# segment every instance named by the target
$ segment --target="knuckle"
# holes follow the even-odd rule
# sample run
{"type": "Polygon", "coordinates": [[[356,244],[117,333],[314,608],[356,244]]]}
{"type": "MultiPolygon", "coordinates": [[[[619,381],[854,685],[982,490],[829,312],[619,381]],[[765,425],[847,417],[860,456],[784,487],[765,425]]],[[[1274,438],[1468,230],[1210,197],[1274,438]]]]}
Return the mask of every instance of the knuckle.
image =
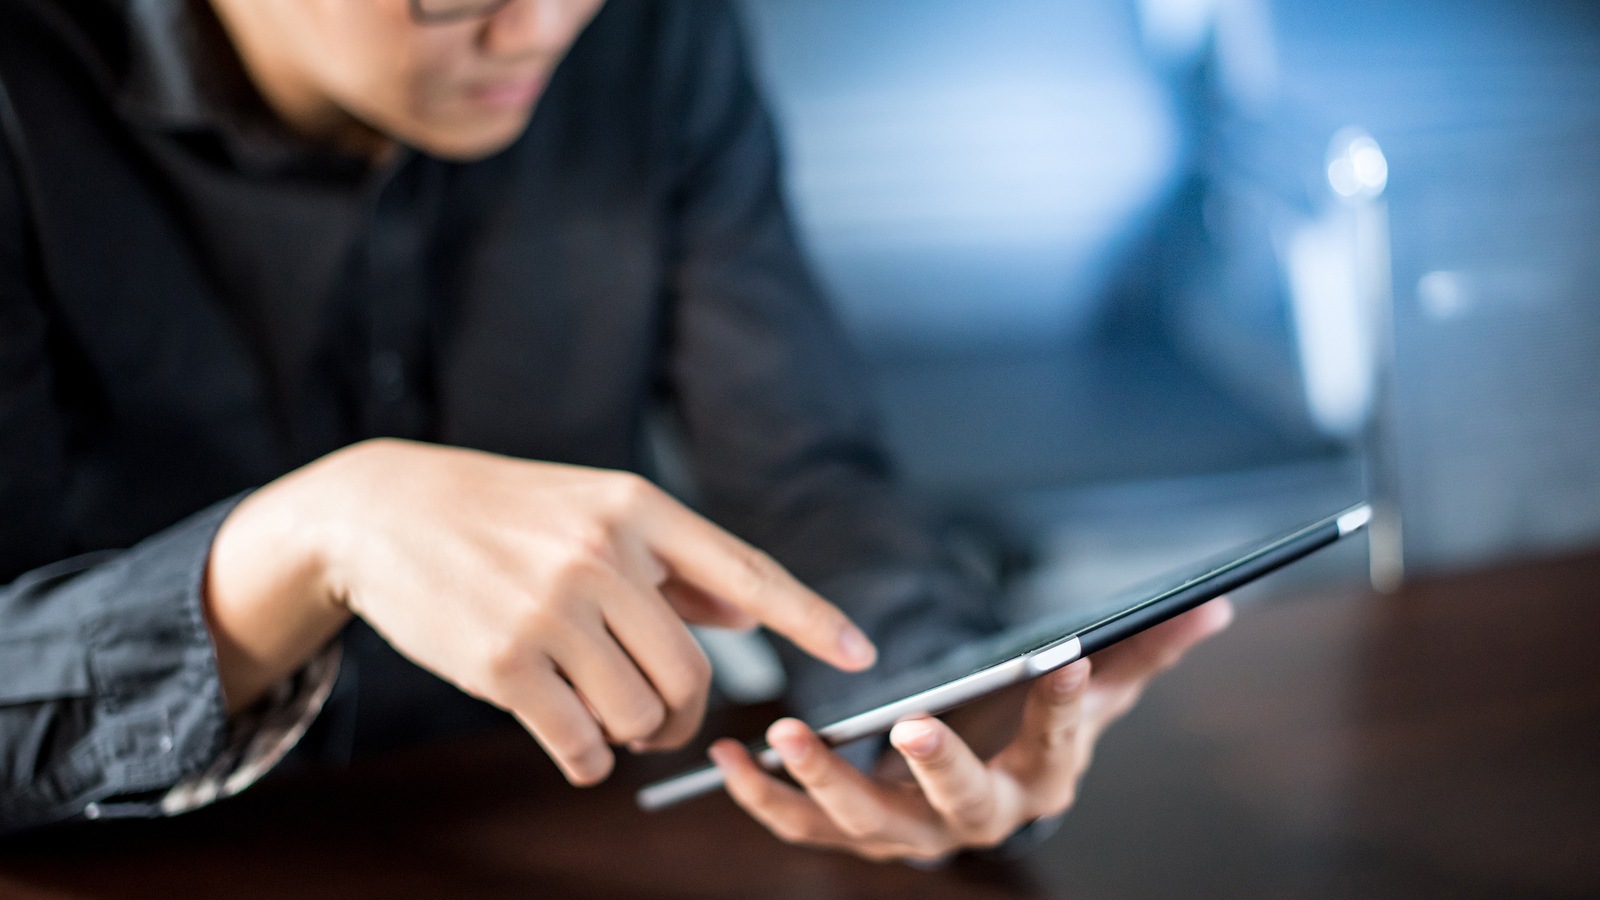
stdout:
{"type": "Polygon", "coordinates": [[[946,740],[940,746],[935,753],[928,757],[916,760],[917,767],[932,775],[942,776],[954,769],[959,759],[949,748],[950,741],[946,740]]]}
{"type": "Polygon", "coordinates": [[[525,673],[528,662],[527,646],[517,631],[509,630],[490,636],[482,658],[486,693],[493,693],[499,686],[515,681],[525,673]]]}
{"type": "Polygon", "coordinates": [[[728,783],[730,787],[747,807],[760,808],[768,806],[774,799],[774,792],[771,786],[763,779],[753,779],[747,780],[742,778],[737,781],[728,783]]]}
{"type": "Polygon", "coordinates": [[[670,717],[666,723],[652,735],[650,746],[652,749],[675,750],[683,748],[698,732],[703,717],[699,709],[692,712],[670,717]]]}
{"type": "Polygon", "coordinates": [[[568,582],[587,578],[593,575],[597,568],[611,560],[615,554],[615,536],[611,527],[599,521],[588,520],[575,523],[571,526],[559,556],[558,569],[559,577],[568,582]]]}
{"type": "Polygon", "coordinates": [[[1013,830],[998,824],[990,824],[971,832],[971,836],[967,842],[969,846],[975,849],[994,849],[1004,843],[1010,836],[1013,830]]]}
{"type": "Polygon", "coordinates": [[[378,465],[383,465],[405,453],[407,443],[392,437],[376,437],[366,439],[348,447],[344,452],[346,457],[362,457],[372,460],[378,465]]]}
{"type": "Polygon", "coordinates": [[[950,803],[944,811],[948,819],[965,829],[981,831],[991,826],[994,812],[992,798],[985,796],[967,796],[950,803]]]}
{"type": "Polygon", "coordinates": [[[684,726],[656,732],[651,737],[645,744],[645,750],[669,751],[682,749],[694,736],[698,723],[694,727],[684,726]]]}
{"type": "Polygon", "coordinates": [[[1024,806],[1032,817],[1039,817],[1059,815],[1069,810],[1075,804],[1078,788],[1076,778],[1070,777],[1059,777],[1037,784],[1031,793],[1031,801],[1024,806]]]}
{"type": "Polygon", "coordinates": [[[674,668],[671,675],[662,686],[663,699],[675,710],[697,709],[709,692],[712,680],[712,666],[705,653],[696,648],[694,652],[685,654],[674,668]]]}
{"type": "Polygon", "coordinates": [[[836,779],[826,764],[817,758],[820,754],[814,752],[799,761],[784,763],[794,777],[809,791],[830,791],[834,786],[836,779]]]}
{"type": "Polygon", "coordinates": [[[619,518],[625,519],[652,503],[659,493],[659,489],[647,479],[633,472],[619,471],[612,474],[608,487],[608,492],[612,510],[619,518]]]}
{"type": "Polygon", "coordinates": [[[863,848],[857,848],[856,852],[866,860],[876,863],[886,863],[896,861],[900,859],[912,859],[922,861],[922,851],[918,849],[912,849],[908,851],[898,851],[883,847],[872,846],[863,848]]]}
{"type": "Polygon", "coordinates": [[[574,613],[575,599],[571,592],[558,590],[546,594],[527,604],[513,618],[496,643],[505,647],[518,648],[532,644],[540,644],[554,636],[563,634],[571,625],[574,613]]]}
{"type": "Polygon", "coordinates": [[[872,840],[883,836],[888,825],[887,818],[880,810],[859,810],[837,816],[836,821],[841,831],[855,840],[872,840]]]}
{"type": "Polygon", "coordinates": [[[1046,754],[1053,757],[1059,754],[1073,750],[1077,745],[1079,727],[1077,722],[1073,721],[1057,727],[1042,730],[1038,737],[1039,749],[1046,754]]]}
{"type": "Polygon", "coordinates": [[[706,694],[700,694],[697,699],[692,698],[686,702],[669,701],[664,723],[658,734],[664,745],[675,749],[681,746],[698,733],[706,712],[706,694]]]}
{"type": "Polygon", "coordinates": [[[771,823],[769,827],[774,834],[783,842],[793,845],[807,845],[815,842],[815,838],[810,829],[800,824],[786,820],[779,820],[771,823]]]}
{"type": "Polygon", "coordinates": [[[621,742],[628,742],[645,739],[656,733],[666,721],[666,713],[660,703],[640,703],[620,716],[616,722],[608,722],[608,726],[613,738],[621,742]]]}
{"type": "Polygon", "coordinates": [[[1075,804],[1077,795],[1077,786],[1075,782],[1070,781],[1055,790],[1048,799],[1046,814],[1053,815],[1065,812],[1075,804]]]}
{"type": "Polygon", "coordinates": [[[770,556],[760,550],[746,546],[741,546],[731,553],[729,579],[740,596],[749,597],[761,595],[770,589],[773,583],[777,564],[770,556]]]}

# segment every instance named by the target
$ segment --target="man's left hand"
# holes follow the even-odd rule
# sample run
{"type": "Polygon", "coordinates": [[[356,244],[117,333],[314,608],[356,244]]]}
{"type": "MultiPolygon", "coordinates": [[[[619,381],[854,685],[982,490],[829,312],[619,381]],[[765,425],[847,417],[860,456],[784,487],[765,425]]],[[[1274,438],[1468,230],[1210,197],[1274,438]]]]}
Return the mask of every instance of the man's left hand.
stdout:
{"type": "MultiPolygon", "coordinates": [[[[1099,652],[1092,663],[1084,659],[1036,680],[1028,689],[1012,740],[985,760],[949,724],[930,717],[898,722],[889,738],[904,766],[881,765],[876,776],[863,773],[830,749],[803,722],[785,718],[773,724],[766,735],[798,786],[792,786],[765,772],[739,743],[725,739],[711,746],[711,757],[725,774],[728,792],[743,809],[787,842],[849,851],[872,860],[938,860],[962,849],[995,847],[1032,820],[1062,814],[1073,804],[1080,779],[1104,730],[1133,706],[1151,678],[1174,665],[1192,647],[1226,627],[1233,615],[1226,598],[1213,601],[1099,652]]],[[[1004,696],[989,699],[991,709],[1006,704],[1004,696]]],[[[967,708],[983,714],[982,701],[967,708]]]]}

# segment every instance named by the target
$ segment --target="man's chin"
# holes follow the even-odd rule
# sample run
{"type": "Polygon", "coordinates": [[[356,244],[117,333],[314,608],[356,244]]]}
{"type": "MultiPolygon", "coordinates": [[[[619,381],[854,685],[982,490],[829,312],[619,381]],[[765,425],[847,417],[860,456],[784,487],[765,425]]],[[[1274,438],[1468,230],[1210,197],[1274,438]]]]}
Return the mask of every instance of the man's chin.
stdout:
{"type": "Polygon", "coordinates": [[[531,117],[531,110],[526,114],[508,118],[503,122],[499,122],[433,129],[405,141],[416,149],[434,157],[455,162],[473,162],[498,154],[516,141],[526,130],[531,117]]]}

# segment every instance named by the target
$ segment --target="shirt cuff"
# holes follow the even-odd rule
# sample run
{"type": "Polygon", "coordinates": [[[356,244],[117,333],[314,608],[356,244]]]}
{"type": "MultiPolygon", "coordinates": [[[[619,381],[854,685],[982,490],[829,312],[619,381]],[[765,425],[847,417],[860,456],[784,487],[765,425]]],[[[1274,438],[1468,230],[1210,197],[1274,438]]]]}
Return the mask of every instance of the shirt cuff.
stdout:
{"type": "Polygon", "coordinates": [[[167,791],[158,804],[162,815],[182,814],[244,791],[277,765],[304,735],[325,704],[338,677],[342,652],[340,643],[330,643],[300,671],[278,683],[264,701],[231,721],[229,744],[208,768],[179,782],[167,791]]]}

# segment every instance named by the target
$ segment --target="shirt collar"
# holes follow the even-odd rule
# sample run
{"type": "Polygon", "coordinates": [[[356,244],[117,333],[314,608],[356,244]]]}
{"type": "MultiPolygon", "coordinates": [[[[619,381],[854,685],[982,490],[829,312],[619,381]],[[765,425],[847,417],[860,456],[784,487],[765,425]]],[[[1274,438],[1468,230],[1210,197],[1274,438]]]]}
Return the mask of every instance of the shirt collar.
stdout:
{"type": "Polygon", "coordinates": [[[129,37],[129,68],[118,98],[126,114],[137,123],[173,134],[213,134],[233,163],[242,170],[257,174],[308,172],[324,175],[358,176],[369,168],[364,160],[309,144],[288,130],[267,107],[245,73],[228,37],[206,0],[117,0],[124,10],[129,37]]]}
{"type": "Polygon", "coordinates": [[[215,127],[228,119],[228,107],[218,93],[243,75],[225,66],[214,44],[208,48],[206,39],[226,38],[219,34],[202,35],[203,22],[186,0],[121,0],[128,28],[129,66],[121,97],[125,109],[147,123],[168,129],[181,130],[215,127]]]}

